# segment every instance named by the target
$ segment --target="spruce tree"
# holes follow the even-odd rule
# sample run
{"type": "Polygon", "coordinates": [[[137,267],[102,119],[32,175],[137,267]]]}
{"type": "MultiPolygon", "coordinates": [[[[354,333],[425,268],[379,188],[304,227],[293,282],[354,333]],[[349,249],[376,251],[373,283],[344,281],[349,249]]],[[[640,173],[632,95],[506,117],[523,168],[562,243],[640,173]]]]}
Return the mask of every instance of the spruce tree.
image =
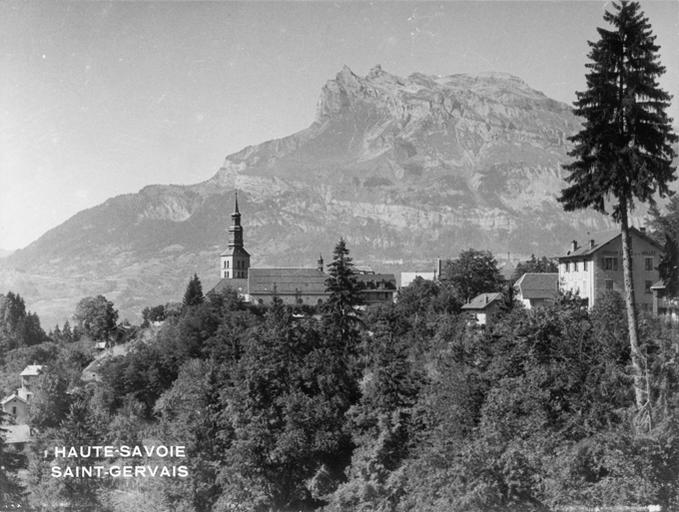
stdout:
{"type": "Polygon", "coordinates": [[[590,50],[586,76],[587,90],[576,93],[575,114],[583,118],[583,129],[569,139],[575,144],[570,154],[575,160],[564,167],[571,173],[566,179],[570,185],[563,189],[560,199],[566,212],[589,207],[605,214],[609,202],[613,219],[620,224],[622,239],[623,275],[633,369],[636,405],[639,411],[648,411],[650,406],[644,377],[645,363],[639,344],[631,265],[629,214],[636,202],[652,202],[655,193],[664,196],[669,193],[668,184],[675,179],[672,161],[675,154],[671,144],[678,139],[671,129],[671,119],[664,113],[672,97],[659,87],[657,79],[666,70],[659,62],[658,49],[650,25],[637,2],[613,3],[614,10],[605,12],[604,19],[612,29],[597,28],[600,40],[588,43],[590,50]]]}
{"type": "Polygon", "coordinates": [[[361,322],[359,310],[355,307],[363,304],[353,262],[343,238],[342,237],[334,248],[332,261],[328,266],[329,277],[325,280],[326,290],[329,294],[327,301],[323,306],[323,321],[327,339],[332,339],[348,353],[352,353],[358,341],[358,327],[361,322]]]}
{"type": "Polygon", "coordinates": [[[328,266],[328,271],[329,277],[325,280],[326,290],[330,294],[326,304],[326,310],[342,316],[353,315],[355,306],[362,304],[359,286],[356,277],[356,273],[352,259],[346,246],[346,243],[342,237],[335,247],[333,253],[333,260],[328,266]]]}
{"type": "Polygon", "coordinates": [[[183,302],[183,306],[194,306],[202,303],[204,299],[201,282],[196,273],[193,278],[190,280],[184,295],[183,302]]]}

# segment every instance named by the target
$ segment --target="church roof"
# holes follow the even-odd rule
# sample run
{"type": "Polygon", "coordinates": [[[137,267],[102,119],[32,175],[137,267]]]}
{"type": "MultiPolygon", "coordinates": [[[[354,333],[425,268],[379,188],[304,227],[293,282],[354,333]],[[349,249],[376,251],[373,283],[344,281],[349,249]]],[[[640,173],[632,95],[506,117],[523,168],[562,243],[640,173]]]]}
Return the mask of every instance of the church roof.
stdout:
{"type": "Polygon", "coordinates": [[[247,290],[248,280],[246,279],[237,279],[223,278],[207,293],[215,293],[220,294],[227,289],[231,289],[235,291],[240,294],[244,294],[247,290]]]}
{"type": "Polygon", "coordinates": [[[270,295],[275,293],[283,295],[298,294],[311,294],[326,295],[326,289],[325,281],[328,276],[323,272],[315,268],[250,268],[248,272],[248,293],[251,295],[261,294],[270,295]]]}

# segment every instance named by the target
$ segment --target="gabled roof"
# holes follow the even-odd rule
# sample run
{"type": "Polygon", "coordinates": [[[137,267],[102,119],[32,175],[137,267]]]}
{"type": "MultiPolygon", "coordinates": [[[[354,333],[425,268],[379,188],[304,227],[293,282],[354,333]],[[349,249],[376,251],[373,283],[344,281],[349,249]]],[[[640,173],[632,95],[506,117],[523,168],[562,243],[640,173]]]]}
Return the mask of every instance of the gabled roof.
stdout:
{"type": "Polygon", "coordinates": [[[463,305],[462,308],[464,310],[482,310],[487,308],[494,302],[498,301],[502,299],[502,294],[498,292],[496,293],[484,293],[480,294],[475,297],[468,303],[463,305]]]}
{"type": "Polygon", "coordinates": [[[4,398],[0,401],[0,405],[4,405],[10,402],[15,399],[16,399],[25,403],[27,403],[27,401],[16,393],[12,393],[12,394],[4,398]]]}
{"type": "Polygon", "coordinates": [[[548,299],[555,298],[558,293],[558,273],[526,273],[513,285],[519,292],[523,299],[548,299]]]}
{"type": "Polygon", "coordinates": [[[30,441],[30,429],[29,425],[25,424],[18,425],[5,425],[1,428],[6,431],[4,433],[5,438],[4,440],[5,444],[9,444],[26,443],[30,441]]]}
{"type": "Polygon", "coordinates": [[[35,376],[39,375],[43,368],[43,365],[28,365],[20,374],[20,376],[35,376]]]}
{"type": "MultiPolygon", "coordinates": [[[[601,232],[597,238],[592,237],[593,243],[589,240],[581,245],[579,244],[575,251],[569,251],[564,255],[559,257],[559,259],[571,259],[587,257],[592,255],[604,246],[621,236],[620,231],[601,232]]],[[[630,235],[638,237],[653,245],[660,250],[664,251],[664,247],[645,233],[634,227],[630,227],[630,235]]]]}
{"type": "Polygon", "coordinates": [[[259,294],[270,295],[275,293],[288,295],[293,294],[307,294],[327,295],[325,282],[328,277],[325,273],[315,268],[250,268],[248,278],[248,294],[253,295],[259,294]]]}

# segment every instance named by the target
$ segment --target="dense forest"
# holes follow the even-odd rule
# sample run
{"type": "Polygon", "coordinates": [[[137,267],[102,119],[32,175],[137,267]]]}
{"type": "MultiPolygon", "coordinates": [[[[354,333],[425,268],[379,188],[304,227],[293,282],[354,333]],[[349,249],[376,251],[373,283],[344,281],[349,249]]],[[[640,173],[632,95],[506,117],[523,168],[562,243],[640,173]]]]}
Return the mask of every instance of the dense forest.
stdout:
{"type": "MultiPolygon", "coordinates": [[[[100,296],[84,298],[75,310],[74,322],[45,334],[20,297],[7,294],[0,305],[5,318],[9,303],[19,302],[13,334],[4,332],[0,386],[8,393],[25,364],[45,364],[29,413],[35,439],[21,455],[0,444],[2,500],[38,510],[117,511],[134,509],[154,511],[463,511],[550,510],[577,505],[660,505],[669,510],[679,507],[679,332],[652,318],[642,318],[640,330],[653,406],[640,422],[634,399],[624,303],[613,293],[589,311],[577,297],[563,296],[551,306],[528,311],[514,302],[490,252],[468,250],[448,264],[438,283],[419,279],[399,293],[398,302],[362,308],[349,251],[340,240],[329,268],[328,301],[316,310],[289,307],[276,300],[265,306],[247,305],[233,292],[204,295],[198,275],[190,280],[181,303],[146,308],[141,327],[118,322],[114,304],[100,296]],[[187,471],[181,475],[131,478],[55,476],[52,466],[105,465],[180,465],[187,471]],[[155,454],[65,460],[57,457],[53,447],[105,446],[184,446],[182,459],[162,459],[155,454]],[[506,290],[502,310],[494,325],[482,329],[461,312],[461,305],[479,287],[506,290]],[[106,340],[107,356],[95,355],[94,344],[106,340]]],[[[544,268],[545,260],[533,258],[523,268],[544,268]]]]}

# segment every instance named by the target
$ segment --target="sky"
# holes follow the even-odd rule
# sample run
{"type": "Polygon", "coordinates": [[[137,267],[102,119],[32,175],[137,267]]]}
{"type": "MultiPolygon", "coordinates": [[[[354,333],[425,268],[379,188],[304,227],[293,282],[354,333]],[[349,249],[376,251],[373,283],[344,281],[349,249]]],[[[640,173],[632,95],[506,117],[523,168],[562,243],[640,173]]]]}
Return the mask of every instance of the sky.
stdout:
{"type": "MultiPolygon", "coordinates": [[[[81,210],[95,206],[112,196],[135,192],[149,184],[192,184],[211,178],[228,155],[244,147],[291,134],[312,123],[321,88],[346,65],[361,77],[379,63],[386,72],[405,77],[414,72],[439,75],[496,71],[514,74],[554,99],[572,104],[577,90],[583,90],[588,40],[597,40],[596,26],[607,26],[601,17],[611,2],[594,1],[348,2],[81,2],[0,0],[0,249],[20,249],[81,210]]],[[[641,0],[661,48],[661,62],[668,68],[660,83],[665,90],[679,96],[679,0],[641,0]]],[[[670,114],[679,125],[679,99],[674,100],[670,114]]]]}

